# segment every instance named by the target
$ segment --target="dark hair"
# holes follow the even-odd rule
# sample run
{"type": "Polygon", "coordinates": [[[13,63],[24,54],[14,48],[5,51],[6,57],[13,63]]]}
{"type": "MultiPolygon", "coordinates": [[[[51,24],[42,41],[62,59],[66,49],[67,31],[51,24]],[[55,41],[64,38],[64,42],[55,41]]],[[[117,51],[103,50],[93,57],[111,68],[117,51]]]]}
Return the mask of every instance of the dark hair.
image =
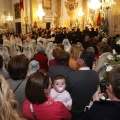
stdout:
{"type": "Polygon", "coordinates": [[[0,34],[0,38],[2,38],[2,34],[0,34]]]}
{"type": "Polygon", "coordinates": [[[91,70],[92,68],[92,66],[95,59],[94,60],[94,55],[91,51],[83,50],[81,53],[80,58],[83,59],[86,65],[86,66],[90,67],[91,70]]]}
{"type": "Polygon", "coordinates": [[[57,64],[62,65],[66,65],[66,64],[69,60],[69,53],[64,50],[59,50],[57,54],[57,56],[55,56],[55,61],[56,59],[57,64]]]}
{"type": "Polygon", "coordinates": [[[120,98],[120,65],[115,67],[109,72],[109,82],[111,85],[113,89],[113,92],[116,98],[117,97],[119,100],[120,98]]]}
{"type": "Polygon", "coordinates": [[[27,57],[23,54],[19,55],[17,55],[13,57],[12,57],[8,63],[8,72],[10,76],[13,80],[16,80],[25,79],[28,69],[29,61],[27,57]]]}
{"type": "Polygon", "coordinates": [[[65,79],[66,82],[66,78],[62,75],[58,75],[53,78],[53,83],[54,85],[54,81],[60,79],[65,79]]]}
{"type": "Polygon", "coordinates": [[[1,54],[0,56],[0,69],[2,69],[3,65],[3,58],[1,54]]]}
{"type": "Polygon", "coordinates": [[[44,71],[38,71],[35,73],[30,75],[26,84],[25,91],[26,98],[32,103],[35,104],[40,104],[44,103],[48,99],[44,91],[44,89],[47,89],[49,85],[49,76],[48,74],[43,72],[44,71]]]}

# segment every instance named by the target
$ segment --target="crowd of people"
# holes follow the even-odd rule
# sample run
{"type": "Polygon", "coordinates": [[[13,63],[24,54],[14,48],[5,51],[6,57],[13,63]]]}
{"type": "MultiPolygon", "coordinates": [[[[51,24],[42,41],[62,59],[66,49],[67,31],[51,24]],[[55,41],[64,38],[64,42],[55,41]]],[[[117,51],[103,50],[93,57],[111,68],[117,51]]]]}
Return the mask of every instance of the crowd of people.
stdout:
{"type": "Polygon", "coordinates": [[[114,48],[119,55],[120,45],[114,44],[116,39],[120,36],[118,35],[109,38],[99,37],[98,34],[98,30],[94,31],[94,27],[90,30],[86,27],[82,32],[78,29],[74,28],[70,30],[65,27],[64,28],[50,29],[51,30],[44,29],[40,29],[35,33],[29,34],[11,35],[1,34],[0,37],[0,102],[1,105],[0,109],[1,113],[0,118],[2,120],[17,120],[21,119],[36,120],[98,120],[120,120],[120,114],[119,116],[120,108],[120,66],[114,67],[109,74],[109,78],[108,82],[107,89],[104,94],[100,91],[99,83],[105,72],[104,63],[108,62],[108,55],[112,55],[112,51],[114,48]],[[101,98],[106,95],[109,99],[102,100],[101,98]],[[88,110],[86,110],[86,106],[90,105],[88,110]]]}

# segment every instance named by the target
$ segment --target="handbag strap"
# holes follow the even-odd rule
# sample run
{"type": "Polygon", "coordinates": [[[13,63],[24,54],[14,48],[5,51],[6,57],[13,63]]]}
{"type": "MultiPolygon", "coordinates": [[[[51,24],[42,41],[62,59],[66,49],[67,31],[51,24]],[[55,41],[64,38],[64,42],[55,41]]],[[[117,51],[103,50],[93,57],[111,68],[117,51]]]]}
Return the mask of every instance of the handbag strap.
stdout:
{"type": "Polygon", "coordinates": [[[38,120],[34,112],[33,106],[31,102],[30,105],[30,109],[33,116],[34,116],[35,120],[38,120]]]}
{"type": "Polygon", "coordinates": [[[15,92],[23,81],[24,79],[21,80],[21,81],[17,86],[13,92],[14,94],[15,92]]]}

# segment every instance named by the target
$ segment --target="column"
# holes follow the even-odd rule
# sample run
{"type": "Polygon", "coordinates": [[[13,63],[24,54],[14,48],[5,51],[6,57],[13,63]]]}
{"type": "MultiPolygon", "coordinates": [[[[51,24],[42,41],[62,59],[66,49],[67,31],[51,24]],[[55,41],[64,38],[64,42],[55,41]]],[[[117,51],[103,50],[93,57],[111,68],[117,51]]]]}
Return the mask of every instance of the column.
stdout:
{"type": "Polygon", "coordinates": [[[60,23],[61,13],[61,0],[57,0],[57,16],[56,20],[57,18],[56,23],[57,27],[60,27],[60,23]]]}

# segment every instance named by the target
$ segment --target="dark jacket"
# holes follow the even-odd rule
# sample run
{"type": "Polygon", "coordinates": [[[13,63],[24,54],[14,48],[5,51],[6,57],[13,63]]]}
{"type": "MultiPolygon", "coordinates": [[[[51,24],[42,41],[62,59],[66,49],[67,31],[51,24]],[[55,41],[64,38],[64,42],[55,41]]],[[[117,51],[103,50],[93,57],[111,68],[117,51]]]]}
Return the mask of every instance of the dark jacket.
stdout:
{"type": "Polygon", "coordinates": [[[69,75],[68,91],[70,94],[73,101],[72,106],[72,110],[71,108],[72,115],[74,114],[76,114],[75,117],[71,116],[74,118],[71,120],[76,120],[76,115],[78,114],[79,116],[82,112],[83,113],[85,106],[89,104],[90,100],[91,100],[93,95],[95,92],[97,88],[98,82],[99,80],[97,72],[92,70],[78,70],[80,71],[73,72],[70,74],[69,75]]]}
{"type": "Polygon", "coordinates": [[[90,109],[91,110],[88,110],[83,116],[82,115],[80,120],[120,120],[120,101],[110,101],[103,100],[99,101],[95,101],[90,109]]]}
{"type": "Polygon", "coordinates": [[[3,44],[3,40],[4,39],[0,38],[0,44],[4,45],[3,44]]]}
{"type": "Polygon", "coordinates": [[[68,81],[68,76],[71,72],[75,71],[73,69],[65,65],[57,65],[49,67],[49,73],[52,79],[57,75],[63,75],[66,79],[66,86],[67,84],[66,89],[67,89],[69,79],[68,81]]]}

